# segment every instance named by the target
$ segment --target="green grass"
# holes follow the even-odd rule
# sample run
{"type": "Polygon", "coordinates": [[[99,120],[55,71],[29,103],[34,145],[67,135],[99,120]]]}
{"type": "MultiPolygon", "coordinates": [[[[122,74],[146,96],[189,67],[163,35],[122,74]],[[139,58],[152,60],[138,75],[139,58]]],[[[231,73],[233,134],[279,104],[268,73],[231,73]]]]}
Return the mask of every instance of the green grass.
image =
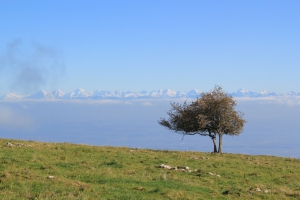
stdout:
{"type": "Polygon", "coordinates": [[[257,156],[233,154],[216,154],[197,152],[163,151],[144,149],[138,149],[90,146],[65,143],[46,143],[30,141],[23,141],[0,139],[0,199],[131,199],[255,199],[300,199],[300,159],[265,156],[257,156]],[[192,172],[170,170],[156,167],[162,164],[173,166],[188,166],[192,172]],[[22,143],[22,146],[6,146],[7,141],[13,144],[22,143]],[[209,159],[194,159],[202,156],[209,159]],[[258,187],[262,191],[256,191],[258,187]],[[55,176],[51,179],[46,177],[55,176]],[[209,172],[215,174],[210,176],[209,172]]]}

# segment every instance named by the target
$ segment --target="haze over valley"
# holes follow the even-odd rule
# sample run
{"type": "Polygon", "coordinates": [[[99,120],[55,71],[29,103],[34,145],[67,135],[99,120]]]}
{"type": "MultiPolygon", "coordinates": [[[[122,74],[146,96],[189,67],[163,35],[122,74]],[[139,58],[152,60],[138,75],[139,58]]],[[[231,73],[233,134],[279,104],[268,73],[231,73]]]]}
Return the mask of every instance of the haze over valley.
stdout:
{"type": "MultiPolygon", "coordinates": [[[[170,108],[170,101],[182,103],[187,99],[181,98],[166,98],[164,99],[117,99],[119,100],[106,99],[90,101],[81,99],[49,101],[50,100],[0,100],[0,137],[29,140],[56,142],[68,142],[93,145],[118,146],[126,146],[136,148],[144,148],[212,152],[212,142],[208,137],[194,136],[183,136],[165,129],[159,125],[157,121],[162,117],[167,117],[166,113],[170,108]]],[[[298,135],[297,131],[300,109],[300,100],[298,97],[288,98],[284,97],[280,98],[240,98],[236,98],[238,105],[236,110],[242,111],[247,122],[244,128],[244,132],[235,137],[225,136],[223,142],[224,148],[224,152],[233,153],[254,154],[259,155],[264,154],[291,157],[299,157],[300,153],[298,145],[298,135]]],[[[191,102],[192,98],[187,100],[191,102]]]]}

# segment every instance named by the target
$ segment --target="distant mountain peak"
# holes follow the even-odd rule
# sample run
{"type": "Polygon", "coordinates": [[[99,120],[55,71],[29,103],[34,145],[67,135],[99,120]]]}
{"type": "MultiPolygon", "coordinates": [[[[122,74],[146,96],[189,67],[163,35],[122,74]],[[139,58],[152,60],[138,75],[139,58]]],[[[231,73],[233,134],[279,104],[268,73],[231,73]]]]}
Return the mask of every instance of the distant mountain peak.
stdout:
{"type": "Polygon", "coordinates": [[[0,99],[4,100],[15,99],[21,99],[25,97],[21,95],[17,95],[16,93],[12,92],[9,93],[1,97],[0,98],[0,99]]]}
{"type": "Polygon", "coordinates": [[[41,90],[36,93],[26,97],[24,98],[28,99],[54,99],[54,95],[53,97],[52,93],[50,93],[44,90],[41,90]]]}
{"type": "MultiPolygon", "coordinates": [[[[176,91],[169,89],[161,89],[155,90],[148,92],[144,90],[140,92],[136,92],[119,90],[112,91],[102,90],[96,90],[92,92],[89,92],[81,88],[78,88],[73,91],[68,93],[59,89],[50,92],[43,90],[41,90],[34,94],[28,96],[24,96],[11,92],[1,97],[0,99],[4,100],[29,99],[44,99],[48,100],[57,99],[95,99],[93,100],[102,99],[149,99],[184,98],[196,98],[201,96],[201,91],[197,89],[193,89],[187,92],[180,91],[176,91]]],[[[284,94],[280,94],[275,92],[269,92],[266,90],[259,92],[254,92],[241,88],[233,92],[228,94],[234,97],[246,97],[251,98],[268,97],[291,96],[299,96],[300,98],[300,93],[292,91],[288,93],[284,94]]]]}
{"type": "Polygon", "coordinates": [[[236,91],[237,92],[244,93],[248,93],[249,91],[243,88],[241,88],[236,91]]]}

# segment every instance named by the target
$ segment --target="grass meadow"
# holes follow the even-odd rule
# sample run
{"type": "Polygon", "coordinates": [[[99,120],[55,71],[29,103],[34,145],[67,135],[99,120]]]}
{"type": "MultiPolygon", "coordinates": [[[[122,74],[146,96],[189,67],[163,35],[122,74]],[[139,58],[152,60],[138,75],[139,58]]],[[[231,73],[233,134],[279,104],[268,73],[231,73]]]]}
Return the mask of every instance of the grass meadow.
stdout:
{"type": "Polygon", "coordinates": [[[147,149],[134,149],[123,147],[91,146],[67,143],[53,143],[0,139],[0,199],[131,199],[244,199],[300,199],[300,159],[266,156],[258,156],[234,154],[215,154],[202,152],[157,150],[147,149]],[[188,166],[190,170],[171,170],[158,167],[163,164],[173,167],[180,166],[188,166]]]}

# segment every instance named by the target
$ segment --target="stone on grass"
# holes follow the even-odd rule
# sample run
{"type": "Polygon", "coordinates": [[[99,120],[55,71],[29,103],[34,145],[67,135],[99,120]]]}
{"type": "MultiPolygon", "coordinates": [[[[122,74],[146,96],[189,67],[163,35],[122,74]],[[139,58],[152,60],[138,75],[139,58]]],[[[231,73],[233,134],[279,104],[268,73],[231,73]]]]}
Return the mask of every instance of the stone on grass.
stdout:
{"type": "Polygon", "coordinates": [[[189,167],[187,166],[177,166],[178,170],[179,169],[189,170],[189,167]]]}
{"type": "Polygon", "coordinates": [[[162,168],[170,169],[172,168],[168,165],[163,164],[158,167],[162,168]]]}
{"type": "Polygon", "coordinates": [[[12,144],[13,143],[7,142],[8,143],[5,145],[9,146],[16,146],[12,144]]]}
{"type": "Polygon", "coordinates": [[[255,188],[255,191],[261,191],[261,189],[259,188],[255,188]]]}

